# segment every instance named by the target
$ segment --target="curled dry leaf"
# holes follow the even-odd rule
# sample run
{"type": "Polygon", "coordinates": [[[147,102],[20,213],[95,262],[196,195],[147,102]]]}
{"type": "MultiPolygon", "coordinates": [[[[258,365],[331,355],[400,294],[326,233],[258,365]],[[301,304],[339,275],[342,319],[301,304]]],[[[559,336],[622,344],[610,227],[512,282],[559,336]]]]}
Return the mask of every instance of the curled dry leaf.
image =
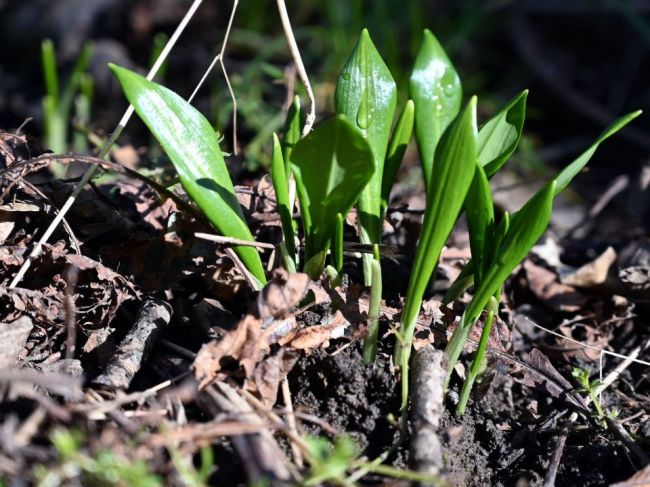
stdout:
{"type": "Polygon", "coordinates": [[[514,377],[521,383],[530,387],[535,387],[540,388],[546,391],[556,398],[567,391],[571,390],[572,386],[570,382],[560,374],[547,357],[539,350],[535,348],[528,353],[523,354],[522,361],[526,366],[514,373],[514,377]]]}
{"type": "Polygon", "coordinates": [[[23,316],[18,319],[10,323],[0,323],[0,369],[15,365],[18,361],[19,355],[26,343],[33,326],[32,320],[27,316],[23,316]]]}

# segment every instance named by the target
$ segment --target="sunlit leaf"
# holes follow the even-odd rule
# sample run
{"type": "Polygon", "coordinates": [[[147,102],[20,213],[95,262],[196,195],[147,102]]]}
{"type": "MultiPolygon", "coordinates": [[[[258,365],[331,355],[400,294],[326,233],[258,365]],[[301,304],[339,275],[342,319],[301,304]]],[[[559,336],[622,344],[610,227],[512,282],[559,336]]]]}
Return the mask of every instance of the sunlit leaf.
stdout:
{"type": "MultiPolygon", "coordinates": [[[[413,269],[409,282],[400,330],[403,340],[402,346],[398,347],[396,361],[402,369],[403,378],[406,374],[413,335],[423,296],[444,245],[450,234],[467,194],[477,166],[477,154],[476,97],[472,97],[465,109],[445,131],[436,150],[434,169],[436,176],[432,181],[428,195],[422,230],[413,265],[413,269]]],[[[405,407],[407,381],[403,379],[403,403],[405,407]]]]}
{"type": "MultiPolygon", "coordinates": [[[[378,243],[381,235],[381,195],[383,170],[386,153],[396,102],[396,87],[394,79],[374,45],[367,30],[364,29],[351,55],[339,76],[335,93],[335,103],[336,111],[347,116],[357,127],[366,139],[372,151],[375,170],[373,177],[361,194],[358,200],[360,237],[362,243],[378,243]]],[[[366,275],[369,281],[371,259],[367,256],[364,260],[366,275]]]]}
{"type": "MultiPolygon", "coordinates": [[[[161,145],[177,170],[181,183],[188,194],[218,231],[223,235],[249,241],[254,241],[238,201],[220,148],[212,126],[203,115],[178,95],[168,89],[124,68],[114,65],[110,65],[121,84],[126,96],[138,114],[161,145]]],[[[258,251],[254,248],[246,246],[235,246],[234,249],[251,273],[262,283],[266,282],[264,271],[258,251]]]]}
{"type": "Polygon", "coordinates": [[[425,28],[422,44],[418,53],[410,79],[409,94],[415,105],[415,134],[421,160],[425,185],[428,192],[432,178],[436,177],[432,172],[435,150],[439,140],[447,126],[452,122],[460,110],[462,97],[462,88],[459,76],[444,50],[436,38],[429,30],[425,28]]]}
{"type": "Polygon", "coordinates": [[[390,194],[409,142],[412,135],[414,123],[414,104],[412,100],[408,100],[397,121],[387,151],[382,182],[382,188],[381,193],[382,205],[387,209],[390,198],[390,194]]]}
{"type": "Polygon", "coordinates": [[[489,238],[488,232],[492,230],[494,223],[494,207],[489,183],[483,167],[477,163],[477,168],[472,183],[468,192],[465,204],[470,241],[470,245],[472,257],[475,264],[475,280],[476,284],[480,284],[484,269],[485,263],[485,251],[486,239],[489,238]]]}
{"type": "Polygon", "coordinates": [[[478,135],[478,156],[480,164],[484,167],[488,179],[496,173],[507,161],[515,150],[521,138],[525,119],[528,90],[524,90],[507,103],[502,109],[482,126],[478,135]]]}
{"type": "Polygon", "coordinates": [[[320,124],[309,134],[297,143],[292,153],[291,160],[293,173],[295,177],[306,237],[306,260],[328,249],[330,239],[334,236],[337,218],[337,214],[346,215],[374,173],[375,169],[372,152],[366,140],[355,126],[343,115],[337,115],[320,124]]]}

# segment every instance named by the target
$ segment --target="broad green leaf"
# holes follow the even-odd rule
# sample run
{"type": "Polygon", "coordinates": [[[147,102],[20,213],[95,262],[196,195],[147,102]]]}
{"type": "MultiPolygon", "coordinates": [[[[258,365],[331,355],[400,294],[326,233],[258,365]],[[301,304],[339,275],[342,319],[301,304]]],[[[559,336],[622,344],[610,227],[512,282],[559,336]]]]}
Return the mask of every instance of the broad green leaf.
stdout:
{"type": "MultiPolygon", "coordinates": [[[[250,241],[254,241],[246,222],[240,206],[213,128],[204,116],[182,98],[168,89],[124,68],[111,64],[110,67],[117,77],[129,102],[134,106],[135,110],[161,145],[177,170],[181,183],[188,194],[222,235],[250,241]]],[[[235,246],[234,249],[248,269],[262,284],[266,282],[263,266],[258,251],[254,248],[246,246],[235,246]]]]}
{"type": "Polygon", "coordinates": [[[387,151],[382,182],[381,198],[383,207],[387,209],[390,198],[390,194],[409,142],[412,135],[414,123],[414,104],[412,100],[408,100],[397,121],[387,151]]]}
{"type": "Polygon", "coordinates": [[[465,203],[472,258],[475,263],[475,284],[480,285],[483,273],[485,269],[485,251],[486,239],[489,237],[488,232],[493,228],[494,222],[494,208],[491,191],[487,177],[483,168],[479,163],[477,166],[465,203]]]}
{"type": "Polygon", "coordinates": [[[288,110],[284,128],[284,138],[283,142],[285,167],[285,173],[288,179],[290,172],[290,161],[291,153],[295,145],[300,140],[302,129],[300,99],[296,94],[288,110]]]}
{"type": "Polygon", "coordinates": [[[477,154],[476,97],[472,97],[464,110],[446,130],[436,150],[434,169],[436,176],[432,181],[428,195],[422,230],[415,257],[406,297],[405,307],[402,315],[401,332],[403,339],[402,345],[398,347],[396,361],[402,369],[403,407],[406,403],[408,382],[405,380],[413,335],[423,296],[432,274],[437,264],[442,249],[452,230],[471,184],[477,165],[477,154]]]}
{"type": "Polygon", "coordinates": [[[281,220],[285,244],[287,251],[291,256],[295,256],[296,251],[295,247],[293,225],[292,212],[290,208],[287,176],[285,172],[285,163],[282,154],[282,149],[276,133],[273,133],[273,149],[272,156],[271,177],[276,196],[277,205],[281,220]]]}
{"type": "Polygon", "coordinates": [[[556,178],[557,184],[555,195],[559,194],[584,167],[591,158],[601,143],[620,130],[630,122],[641,114],[641,109],[621,117],[616,120],[606,128],[592,145],[576,159],[563,170],[560,173],[556,178]]]}
{"type": "Polygon", "coordinates": [[[296,183],[306,235],[306,260],[327,249],[335,230],[338,212],[345,217],[374,173],[375,169],[372,152],[366,140],[355,126],[343,115],[337,115],[320,124],[309,134],[297,143],[291,155],[292,168],[296,183]]]}
{"type": "Polygon", "coordinates": [[[498,171],[507,161],[515,150],[521,138],[526,112],[526,101],[529,90],[524,90],[507,103],[502,109],[482,126],[478,135],[478,158],[480,163],[484,168],[488,179],[498,171]]]}
{"type": "Polygon", "coordinates": [[[435,150],[439,140],[447,126],[452,122],[460,110],[462,97],[462,88],[459,76],[444,50],[431,31],[425,28],[423,40],[410,77],[409,94],[415,105],[415,134],[422,164],[425,187],[428,191],[431,184],[435,150]]]}
{"type": "MultiPolygon", "coordinates": [[[[350,57],[346,63],[338,79],[335,94],[335,106],[338,113],[346,115],[355,124],[366,139],[372,151],[375,170],[374,175],[359,197],[358,203],[360,239],[362,243],[378,243],[381,236],[381,196],[383,169],[392,122],[396,104],[396,84],[391,74],[374,45],[367,30],[364,29],[350,57]]],[[[370,284],[371,260],[367,255],[364,259],[364,273],[366,277],[366,284],[370,284]]]]}

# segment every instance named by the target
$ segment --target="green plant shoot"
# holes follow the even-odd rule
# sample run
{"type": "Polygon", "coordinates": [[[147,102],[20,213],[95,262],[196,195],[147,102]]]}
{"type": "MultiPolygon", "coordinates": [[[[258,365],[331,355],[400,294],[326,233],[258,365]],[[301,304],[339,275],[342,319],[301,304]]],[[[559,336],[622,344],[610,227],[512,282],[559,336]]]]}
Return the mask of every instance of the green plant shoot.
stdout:
{"type": "Polygon", "coordinates": [[[388,207],[391,191],[396,179],[403,158],[412,135],[414,123],[414,104],[412,100],[408,100],[401,113],[395,126],[388,148],[384,165],[384,173],[382,179],[381,199],[382,211],[382,221],[388,207]]]}
{"type": "MultiPolygon", "coordinates": [[[[381,214],[382,177],[384,172],[384,164],[393,117],[396,106],[396,84],[391,74],[374,45],[367,30],[363,29],[359,40],[338,79],[335,95],[336,112],[347,116],[356,126],[367,141],[372,152],[375,171],[371,179],[359,196],[358,212],[360,239],[363,244],[374,244],[380,242],[382,225],[381,214]]],[[[370,286],[372,255],[368,254],[364,256],[364,270],[365,284],[370,286]]]]}
{"type": "MultiPolygon", "coordinates": [[[[639,110],[620,117],[607,127],[599,136],[594,143],[590,146],[579,156],[561,171],[556,177],[557,184],[554,196],[557,196],[586,165],[602,143],[610,137],[619,131],[643,112],[639,110]]],[[[448,303],[453,301],[459,297],[474,281],[475,266],[472,259],[465,267],[459,276],[450,288],[443,299],[443,303],[448,303]]]]}
{"type": "MultiPolygon", "coordinates": [[[[66,151],[68,146],[68,140],[70,113],[75,103],[75,97],[79,92],[79,97],[91,96],[89,86],[91,82],[87,80],[88,75],[84,73],[89,65],[93,46],[89,43],[85,44],[62,91],[60,87],[56,56],[53,42],[47,38],[41,45],[41,57],[46,93],[43,99],[45,142],[49,149],[56,153],[62,153],[66,151]]],[[[89,106],[92,100],[88,99],[81,102],[77,100],[77,105],[82,102],[89,106]]]]}
{"type": "MultiPolygon", "coordinates": [[[[254,241],[240,206],[213,128],[204,116],[182,98],[170,90],[122,67],[109,65],[118,79],[127,98],[143,121],[159,142],[177,170],[181,183],[188,194],[218,231],[223,235],[249,241],[254,241]]],[[[264,269],[257,249],[246,246],[235,246],[234,250],[251,273],[262,285],[266,282],[264,269]]]]}
{"type": "Polygon", "coordinates": [[[400,366],[402,377],[402,408],[406,407],[408,396],[408,366],[414,332],[425,290],[436,266],[444,244],[449,236],[464,202],[477,166],[477,154],[476,97],[472,97],[464,110],[446,130],[436,149],[436,156],[432,169],[436,175],[431,180],[431,186],[427,196],[427,202],[422,229],[409,282],[400,328],[402,341],[396,348],[395,363],[400,366]]]}
{"type": "Polygon", "coordinates": [[[375,169],[373,154],[368,143],[359,130],[343,115],[337,115],[320,124],[309,134],[296,144],[291,155],[292,171],[295,177],[305,236],[305,261],[304,270],[314,279],[319,277],[323,269],[327,252],[336,231],[338,214],[345,217],[374,173],[375,169]]]}
{"type": "Polygon", "coordinates": [[[295,238],[292,214],[289,195],[289,185],[285,169],[285,164],[280,143],[277,134],[273,133],[273,150],[272,155],[271,178],[275,192],[277,205],[280,216],[283,233],[285,247],[288,254],[292,261],[289,265],[290,268],[295,268],[295,263],[293,260],[296,253],[295,244],[295,238]]]}
{"type": "Polygon", "coordinates": [[[457,115],[461,107],[462,93],[462,86],[459,76],[444,50],[431,31],[425,28],[421,46],[416,58],[410,79],[409,90],[410,98],[414,101],[415,115],[415,135],[421,159],[425,187],[428,193],[433,179],[436,175],[432,172],[436,147],[444,131],[457,115]]]}

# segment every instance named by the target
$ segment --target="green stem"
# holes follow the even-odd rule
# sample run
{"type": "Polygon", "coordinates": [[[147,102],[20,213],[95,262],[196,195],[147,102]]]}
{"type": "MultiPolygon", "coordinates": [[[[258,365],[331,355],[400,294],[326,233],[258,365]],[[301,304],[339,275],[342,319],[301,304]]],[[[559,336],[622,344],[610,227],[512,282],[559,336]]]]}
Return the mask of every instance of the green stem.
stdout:
{"type": "Polygon", "coordinates": [[[464,412],[474,383],[479,374],[485,369],[486,361],[486,356],[487,346],[496,313],[498,309],[497,299],[491,298],[487,308],[488,312],[474,359],[462,388],[459,402],[456,409],[456,415],[461,416],[464,412]]]}
{"type": "Polygon", "coordinates": [[[379,249],[378,245],[374,244],[374,257],[372,263],[372,282],[370,295],[369,312],[368,316],[369,322],[369,333],[364,341],[363,356],[365,362],[370,363],[374,361],[376,356],[379,326],[379,318],[381,309],[382,287],[382,279],[379,249]]]}

